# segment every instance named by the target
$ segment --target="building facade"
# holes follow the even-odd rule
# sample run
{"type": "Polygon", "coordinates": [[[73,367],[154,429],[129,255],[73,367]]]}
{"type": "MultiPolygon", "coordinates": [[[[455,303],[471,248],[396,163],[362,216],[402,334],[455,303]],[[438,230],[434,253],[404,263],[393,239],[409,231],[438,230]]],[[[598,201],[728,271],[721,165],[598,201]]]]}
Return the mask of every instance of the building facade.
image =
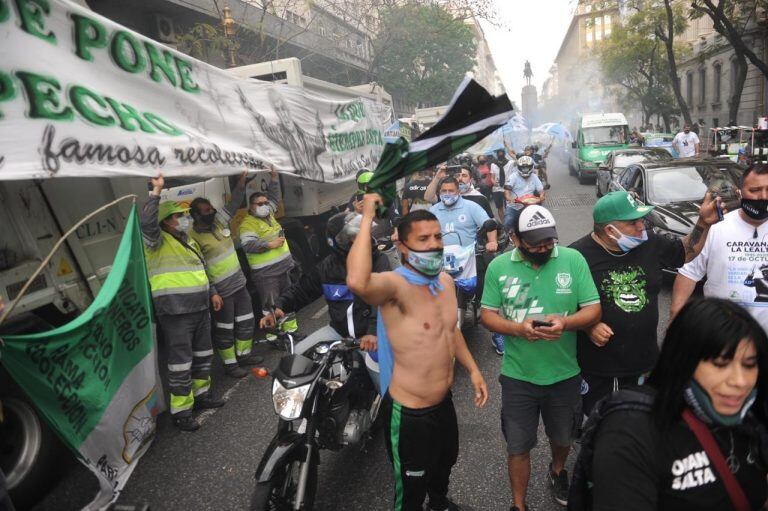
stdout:
{"type": "MultiPolygon", "coordinates": [[[[680,81],[682,94],[690,110],[692,121],[707,128],[732,125],[752,126],[757,122],[757,118],[766,115],[766,108],[768,89],[765,76],[752,64],[748,64],[747,76],[742,92],[736,117],[732,120],[729,113],[732,100],[733,88],[737,74],[734,51],[728,41],[714,30],[711,20],[707,16],[691,21],[685,32],[680,36],[680,40],[690,47],[689,58],[678,62],[678,74],[680,81]]],[[[753,24],[746,30],[746,41],[753,51],[760,57],[766,56],[766,33],[765,24],[753,24]]]]}
{"type": "Polygon", "coordinates": [[[581,115],[588,113],[611,112],[623,112],[631,125],[639,125],[643,117],[634,109],[627,111],[619,105],[615,91],[604,83],[595,51],[603,41],[610,36],[615,25],[621,22],[620,2],[606,2],[599,0],[581,0],[577,6],[547,79],[543,84],[539,104],[540,117],[554,122],[560,122],[571,127],[581,115]]]}

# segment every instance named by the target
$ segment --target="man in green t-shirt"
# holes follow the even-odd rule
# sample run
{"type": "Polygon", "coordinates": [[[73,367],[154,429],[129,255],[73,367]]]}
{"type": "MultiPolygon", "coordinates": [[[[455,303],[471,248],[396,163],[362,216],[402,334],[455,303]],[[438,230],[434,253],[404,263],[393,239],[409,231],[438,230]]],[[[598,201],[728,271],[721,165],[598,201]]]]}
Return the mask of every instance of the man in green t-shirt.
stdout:
{"type": "Polygon", "coordinates": [[[502,363],[500,381],[502,388],[502,430],[507,441],[508,469],[515,503],[510,510],[526,510],[525,499],[530,472],[530,451],[536,443],[539,414],[543,419],[552,453],[549,475],[556,502],[567,506],[568,476],[564,466],[576,431],[581,422],[581,378],[576,356],[576,330],[584,329],[600,320],[601,312],[599,296],[585,259],[576,250],[557,246],[557,234],[554,216],[542,206],[532,204],[522,210],[514,226],[514,240],[516,249],[493,260],[487,270],[482,300],[482,322],[490,331],[505,335],[505,349],[502,363]]]}

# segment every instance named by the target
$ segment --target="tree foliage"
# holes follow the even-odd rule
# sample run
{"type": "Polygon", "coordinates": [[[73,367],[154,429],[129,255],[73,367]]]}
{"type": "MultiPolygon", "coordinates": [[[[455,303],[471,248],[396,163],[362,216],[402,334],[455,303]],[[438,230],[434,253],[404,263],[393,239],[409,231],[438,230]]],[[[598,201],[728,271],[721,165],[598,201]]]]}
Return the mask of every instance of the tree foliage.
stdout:
{"type": "MultiPolygon", "coordinates": [[[[610,83],[618,86],[619,99],[626,104],[640,104],[643,112],[643,122],[647,123],[651,116],[657,114],[665,117],[665,125],[669,120],[669,116],[679,112],[672,86],[672,75],[664,42],[657,35],[658,25],[664,21],[664,12],[648,8],[636,10],[629,16],[624,24],[613,28],[611,34],[600,47],[599,58],[604,77],[610,83]]],[[[677,30],[684,28],[678,25],[677,30]]]]}
{"type": "Polygon", "coordinates": [[[461,19],[456,19],[446,10],[438,5],[420,5],[412,3],[389,9],[382,14],[378,35],[374,41],[374,76],[386,89],[411,103],[439,105],[448,102],[456,87],[466,73],[473,68],[476,45],[472,30],[461,19]]]}

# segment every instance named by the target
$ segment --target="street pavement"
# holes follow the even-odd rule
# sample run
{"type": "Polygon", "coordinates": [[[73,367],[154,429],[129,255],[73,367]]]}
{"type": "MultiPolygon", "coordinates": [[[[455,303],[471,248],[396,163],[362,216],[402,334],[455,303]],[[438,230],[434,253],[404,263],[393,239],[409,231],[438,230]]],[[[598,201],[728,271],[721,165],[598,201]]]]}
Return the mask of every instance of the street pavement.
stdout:
{"type": "MultiPolygon", "coordinates": [[[[202,429],[194,433],[180,433],[172,425],[167,413],[159,417],[157,438],[139,464],[118,501],[120,505],[148,504],[152,510],[247,510],[253,486],[253,475],[263,452],[274,433],[277,421],[271,402],[271,380],[249,377],[236,381],[223,375],[219,366],[214,371],[215,391],[229,400],[224,408],[204,412],[202,429]]],[[[490,392],[490,399],[484,408],[478,410],[473,403],[473,392],[466,373],[458,365],[453,390],[460,431],[460,454],[451,479],[451,497],[465,509],[489,511],[508,510],[512,498],[507,475],[505,448],[500,429],[500,386],[498,382],[500,359],[491,348],[490,335],[482,326],[464,330],[468,345],[485,376],[490,392]]],[[[323,511],[387,510],[392,508],[393,480],[382,437],[380,433],[363,453],[353,447],[339,452],[322,451],[316,510],[323,511]]],[[[545,203],[556,217],[561,245],[567,245],[587,233],[592,227],[591,209],[595,199],[595,185],[579,185],[563,165],[551,158],[549,174],[552,187],[545,203]]],[[[36,511],[63,511],[81,509],[97,491],[96,480],[86,468],[72,459],[62,459],[65,475],[49,495],[36,507],[36,511]]],[[[538,444],[532,452],[532,470],[527,501],[531,509],[538,511],[559,511],[564,509],[552,499],[546,474],[551,455],[541,426],[538,444]]],[[[309,333],[325,324],[324,305],[320,299],[298,315],[301,332],[309,333]]],[[[660,297],[660,337],[668,317],[669,290],[667,286],[660,297]]],[[[257,350],[267,358],[266,366],[276,362],[281,354],[262,346],[257,350]]],[[[568,469],[573,465],[575,453],[569,458],[568,469]]]]}

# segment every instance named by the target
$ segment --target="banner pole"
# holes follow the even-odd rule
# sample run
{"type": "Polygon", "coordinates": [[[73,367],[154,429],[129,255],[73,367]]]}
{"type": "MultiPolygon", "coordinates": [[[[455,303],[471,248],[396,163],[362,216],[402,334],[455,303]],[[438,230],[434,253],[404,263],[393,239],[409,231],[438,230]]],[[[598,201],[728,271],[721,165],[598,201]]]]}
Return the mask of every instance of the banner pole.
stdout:
{"type": "MultiPolygon", "coordinates": [[[[0,326],[4,322],[24,295],[31,284],[34,280],[50,261],[54,255],[68,237],[78,228],[97,214],[113,206],[126,199],[132,198],[135,205],[137,198],[137,194],[128,194],[100,207],[82,218],[67,231],[57,242],[46,257],[35,271],[26,282],[18,294],[0,316],[0,326]]],[[[4,343],[0,337],[0,345],[4,346],[4,343]]]]}

